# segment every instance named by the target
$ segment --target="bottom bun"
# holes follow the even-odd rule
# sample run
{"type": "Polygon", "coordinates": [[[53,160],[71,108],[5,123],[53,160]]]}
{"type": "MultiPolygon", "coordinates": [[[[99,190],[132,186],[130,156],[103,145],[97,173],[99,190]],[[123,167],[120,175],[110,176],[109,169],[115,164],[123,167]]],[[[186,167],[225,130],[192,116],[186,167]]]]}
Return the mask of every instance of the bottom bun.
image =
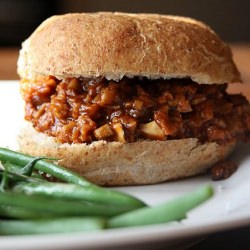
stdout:
{"type": "Polygon", "coordinates": [[[54,138],[38,132],[30,126],[22,129],[18,138],[18,142],[20,147],[20,151],[24,153],[36,156],[47,156],[59,158],[59,164],[68,168],[80,174],[96,184],[109,186],[120,185],[127,185],[150,184],[163,182],[169,180],[178,179],[203,173],[210,167],[217,162],[227,157],[233,150],[235,143],[220,145],[216,143],[210,143],[200,144],[198,140],[193,138],[187,139],[163,141],[143,141],[131,143],[126,143],[97,141],[90,144],[66,144],[57,143],[54,138]]]}

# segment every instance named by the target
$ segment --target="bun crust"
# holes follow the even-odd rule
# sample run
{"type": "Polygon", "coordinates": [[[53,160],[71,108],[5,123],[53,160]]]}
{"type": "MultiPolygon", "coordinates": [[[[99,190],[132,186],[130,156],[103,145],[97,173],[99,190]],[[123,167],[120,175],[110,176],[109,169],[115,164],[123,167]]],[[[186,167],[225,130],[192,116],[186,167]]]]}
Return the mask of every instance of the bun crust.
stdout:
{"type": "Polygon", "coordinates": [[[18,139],[21,152],[37,156],[49,156],[58,158],[60,164],[84,176],[91,181],[97,184],[110,186],[117,185],[127,185],[150,184],[162,182],[167,180],[178,179],[203,173],[212,165],[218,161],[227,157],[232,151],[235,145],[234,143],[228,144],[222,146],[215,143],[200,144],[196,139],[189,139],[162,141],[144,141],[132,143],[126,143],[98,141],[94,142],[89,145],[85,144],[60,144],[55,142],[54,138],[38,132],[30,126],[22,130],[18,139]]]}
{"type": "Polygon", "coordinates": [[[189,18],[149,14],[103,13],[96,13],[90,14],[82,13],[80,14],[70,14],[52,17],[43,22],[31,36],[23,44],[18,63],[18,72],[22,78],[29,78],[39,75],[53,75],[60,79],[68,77],[96,77],[103,76],[109,79],[118,80],[125,76],[129,77],[142,76],[154,79],[159,78],[190,78],[195,82],[208,84],[240,81],[240,75],[232,59],[231,49],[206,25],[198,21],[189,18]]]}

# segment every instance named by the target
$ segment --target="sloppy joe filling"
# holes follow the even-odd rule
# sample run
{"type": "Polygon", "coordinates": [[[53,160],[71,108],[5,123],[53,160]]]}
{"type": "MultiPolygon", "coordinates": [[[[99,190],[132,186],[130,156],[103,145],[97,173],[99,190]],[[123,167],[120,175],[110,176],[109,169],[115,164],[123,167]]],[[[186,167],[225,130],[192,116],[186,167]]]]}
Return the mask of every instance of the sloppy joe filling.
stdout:
{"type": "Polygon", "coordinates": [[[135,78],[131,79],[124,78],[118,82],[106,80],[105,78],[95,78],[91,79],[81,78],[69,78],[65,80],[59,80],[51,76],[31,80],[23,79],[21,83],[21,92],[26,104],[25,113],[25,119],[31,122],[36,130],[54,137],[61,143],[90,143],[98,140],[128,142],[133,142],[144,139],[153,140],[165,140],[189,138],[197,138],[202,142],[217,142],[221,144],[233,140],[248,140],[250,136],[250,107],[248,101],[241,95],[230,95],[226,93],[227,84],[197,84],[189,79],[153,80],[135,78]]]}

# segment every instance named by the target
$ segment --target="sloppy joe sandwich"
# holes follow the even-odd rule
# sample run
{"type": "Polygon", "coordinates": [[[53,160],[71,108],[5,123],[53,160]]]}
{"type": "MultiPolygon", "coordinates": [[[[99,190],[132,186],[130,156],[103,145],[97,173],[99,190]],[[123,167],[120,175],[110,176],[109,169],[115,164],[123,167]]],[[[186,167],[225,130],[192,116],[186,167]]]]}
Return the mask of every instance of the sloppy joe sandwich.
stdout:
{"type": "Polygon", "coordinates": [[[18,72],[21,78],[21,93],[25,103],[25,118],[29,125],[22,130],[19,137],[20,150],[27,154],[51,156],[59,159],[60,164],[79,173],[95,183],[103,185],[124,185],[156,183],[196,175],[204,172],[219,161],[224,159],[232,152],[237,142],[249,140],[250,124],[250,105],[243,95],[231,95],[227,93],[227,84],[240,81],[240,75],[233,61],[230,48],[207,26],[201,22],[189,18],[151,14],[99,13],[82,13],[51,17],[42,23],[23,44],[18,63],[18,72]]]}

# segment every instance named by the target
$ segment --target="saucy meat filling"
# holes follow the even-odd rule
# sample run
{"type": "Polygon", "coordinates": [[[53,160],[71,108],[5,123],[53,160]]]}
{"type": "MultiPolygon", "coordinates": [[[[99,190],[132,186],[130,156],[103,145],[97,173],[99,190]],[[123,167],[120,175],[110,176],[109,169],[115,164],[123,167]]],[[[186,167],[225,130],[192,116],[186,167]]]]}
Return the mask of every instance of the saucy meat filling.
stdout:
{"type": "Polygon", "coordinates": [[[131,79],[124,78],[118,82],[107,80],[103,78],[88,79],[84,78],[73,78],[62,80],[49,76],[32,80],[22,79],[21,84],[21,93],[26,103],[25,114],[25,119],[31,122],[36,130],[54,137],[61,143],[90,143],[97,140],[132,142],[143,139],[156,140],[165,140],[189,138],[197,138],[202,142],[217,142],[221,144],[233,140],[248,140],[250,136],[250,107],[248,101],[241,95],[230,95],[226,93],[227,84],[197,84],[189,79],[153,80],[135,78],[131,79]]]}

